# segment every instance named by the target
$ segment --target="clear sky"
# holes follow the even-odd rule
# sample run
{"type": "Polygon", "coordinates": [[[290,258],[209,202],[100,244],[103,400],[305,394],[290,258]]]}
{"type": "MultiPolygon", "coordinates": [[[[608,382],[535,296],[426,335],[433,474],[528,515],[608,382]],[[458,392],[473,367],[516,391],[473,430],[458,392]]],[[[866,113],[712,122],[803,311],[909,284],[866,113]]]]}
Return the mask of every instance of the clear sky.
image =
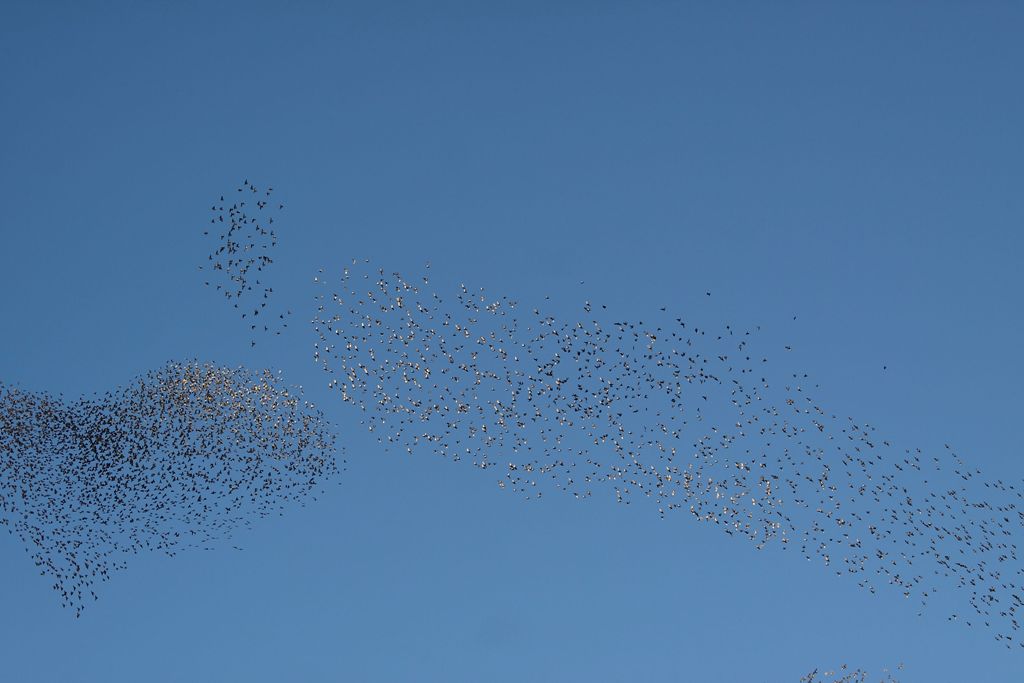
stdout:
{"type": "Polygon", "coordinates": [[[173,358],[279,368],[325,409],[347,450],[348,470],[321,500],[239,536],[243,549],[142,557],[110,581],[79,621],[66,611],[13,535],[0,538],[0,679],[15,681],[671,681],[785,682],[843,661],[873,672],[905,662],[902,681],[1009,681],[1024,678],[1024,650],[1006,651],[984,630],[972,630],[885,594],[871,595],[790,553],[753,548],[680,515],[661,520],[651,508],[552,497],[528,502],[497,490],[493,478],[463,463],[383,452],[332,394],[312,361],[311,282],[314,269],[362,256],[413,273],[429,259],[438,289],[477,285],[561,313],[595,300],[636,319],[665,305],[693,320],[763,326],[766,338],[820,382],[822,400],[907,444],[933,449],[949,442],[986,473],[1019,483],[1024,477],[1019,448],[1023,341],[1024,93],[1024,7],[1014,3],[393,3],[68,3],[0,2],[0,332],[0,377],[7,383],[73,395],[112,387],[173,358]],[[195,270],[207,252],[201,234],[212,200],[246,180],[273,187],[287,205],[274,290],[297,311],[289,334],[250,349],[245,331],[195,270]]]}

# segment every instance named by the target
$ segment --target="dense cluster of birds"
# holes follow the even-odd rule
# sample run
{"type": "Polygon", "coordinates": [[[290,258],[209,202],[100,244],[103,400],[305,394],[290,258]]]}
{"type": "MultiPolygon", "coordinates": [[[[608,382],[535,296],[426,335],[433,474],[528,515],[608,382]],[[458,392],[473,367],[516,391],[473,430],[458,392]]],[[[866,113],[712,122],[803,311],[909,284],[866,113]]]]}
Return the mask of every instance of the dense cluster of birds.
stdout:
{"type": "Polygon", "coordinates": [[[763,549],[769,542],[792,548],[873,592],[884,586],[926,604],[936,592],[951,590],[950,619],[991,627],[1000,642],[1020,645],[1021,569],[1014,538],[1024,521],[1021,488],[1000,480],[985,480],[948,447],[936,453],[898,447],[869,424],[833,413],[812,396],[815,386],[805,373],[776,371],[759,345],[758,329],[705,329],[662,309],[648,321],[616,320],[604,307],[585,301],[579,318],[564,320],[510,298],[460,286],[452,298],[443,298],[424,275],[409,279],[359,260],[335,271],[317,273],[314,358],[343,402],[354,406],[381,444],[410,453],[431,452],[493,473],[498,487],[533,498],[555,490],[583,500],[603,492],[623,504],[649,500],[663,516],[676,510],[763,549]]]}
{"type": "Polygon", "coordinates": [[[303,501],[337,471],[333,433],[319,411],[281,383],[279,374],[190,362],[173,362],[102,395],[74,400],[0,384],[0,522],[24,541],[42,574],[50,576],[65,605],[79,613],[89,597],[95,598],[96,583],[107,580],[131,555],[147,549],[171,554],[188,547],[209,548],[255,518],[283,511],[290,504],[303,501]]]}
{"type": "Polygon", "coordinates": [[[269,308],[274,290],[266,281],[265,271],[274,263],[271,254],[278,241],[274,221],[285,205],[272,199],[273,188],[259,189],[246,179],[235,192],[222,195],[211,207],[210,225],[204,230],[204,236],[215,238],[215,247],[200,268],[208,273],[205,285],[221,292],[248,326],[251,334],[250,345],[255,347],[257,332],[281,335],[291,314],[290,310],[278,310],[269,308]]]}

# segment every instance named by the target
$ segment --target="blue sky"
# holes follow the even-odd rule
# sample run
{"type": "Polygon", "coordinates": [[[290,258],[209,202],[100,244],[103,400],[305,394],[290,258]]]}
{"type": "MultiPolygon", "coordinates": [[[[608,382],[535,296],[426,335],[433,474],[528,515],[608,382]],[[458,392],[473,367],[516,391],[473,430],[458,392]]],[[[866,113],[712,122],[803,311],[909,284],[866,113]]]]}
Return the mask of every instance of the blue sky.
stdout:
{"type": "Polygon", "coordinates": [[[587,298],[638,319],[666,305],[696,321],[762,325],[766,342],[794,347],[786,362],[817,377],[823,402],[926,450],[949,442],[986,473],[1019,483],[1024,473],[1018,445],[1024,323],[1020,314],[1024,158],[1021,8],[1009,3],[870,4],[480,3],[4,3],[0,9],[0,119],[3,123],[0,376],[5,382],[72,395],[112,387],[176,357],[279,368],[325,409],[345,446],[349,469],[321,500],[239,536],[244,549],[141,558],[111,581],[79,621],[65,611],[12,535],[0,540],[0,653],[11,681],[321,680],[386,681],[794,681],[812,669],[846,662],[875,672],[904,661],[904,681],[1007,681],[1024,672],[1024,655],[1001,648],[987,632],[948,623],[939,609],[922,615],[893,594],[871,595],[790,553],[754,550],[707,527],[612,500],[526,502],[497,490],[491,478],[462,463],[383,452],[326,388],[326,376],[312,363],[312,275],[356,256],[411,273],[429,260],[437,289],[478,286],[569,315],[587,298]],[[250,349],[246,332],[195,270],[207,252],[201,235],[211,201],[247,179],[274,190],[287,203],[274,289],[297,313],[289,334],[250,349]]]}

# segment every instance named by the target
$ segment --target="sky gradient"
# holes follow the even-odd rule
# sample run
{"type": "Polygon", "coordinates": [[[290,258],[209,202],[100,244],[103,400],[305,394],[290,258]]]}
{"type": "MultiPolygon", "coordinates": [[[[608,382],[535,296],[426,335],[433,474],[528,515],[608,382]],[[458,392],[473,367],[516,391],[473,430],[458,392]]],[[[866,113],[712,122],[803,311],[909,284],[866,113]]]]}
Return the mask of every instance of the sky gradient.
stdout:
{"type": "Polygon", "coordinates": [[[875,672],[905,662],[901,681],[1008,681],[1024,673],[1024,652],[1006,651],[985,631],[948,623],[939,609],[921,616],[895,594],[871,595],[788,552],[754,549],[679,515],[661,520],[651,508],[555,497],[527,502],[498,490],[491,477],[461,463],[381,451],[312,362],[313,275],[357,256],[414,275],[429,260],[436,288],[481,287],[570,316],[588,299],[640,320],[664,305],[701,324],[759,325],[789,364],[815,376],[827,405],[870,422],[902,443],[932,450],[948,443],[988,475],[1021,482],[1018,433],[1024,340],[1022,299],[1024,94],[1018,84],[1024,10],[1010,3],[848,6],[820,4],[528,3],[217,3],[4,3],[0,9],[0,119],[3,123],[0,378],[28,389],[78,394],[111,388],[174,358],[280,369],[325,411],[345,448],[348,469],[320,500],[238,536],[242,549],[142,557],[112,579],[79,621],[62,608],[13,535],[0,540],[0,654],[10,681],[336,680],[373,681],[794,681],[814,668],[848,663],[875,672]],[[284,200],[274,291],[296,311],[287,334],[250,348],[246,329],[202,283],[203,231],[211,202],[247,178],[284,200]]]}

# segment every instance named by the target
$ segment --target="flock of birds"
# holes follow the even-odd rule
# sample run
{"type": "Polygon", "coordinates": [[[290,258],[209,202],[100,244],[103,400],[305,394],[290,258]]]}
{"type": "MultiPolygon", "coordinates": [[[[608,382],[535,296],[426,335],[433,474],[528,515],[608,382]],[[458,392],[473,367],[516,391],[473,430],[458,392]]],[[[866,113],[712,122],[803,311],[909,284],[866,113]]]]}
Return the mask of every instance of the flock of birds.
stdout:
{"type": "MultiPolygon", "coordinates": [[[[587,302],[572,320],[464,285],[442,298],[426,274],[413,279],[355,260],[315,278],[314,357],[343,403],[353,406],[383,446],[412,454],[430,452],[492,473],[498,487],[533,499],[556,491],[581,500],[603,495],[625,505],[648,502],[663,516],[678,512],[763,548],[772,543],[795,550],[874,592],[886,586],[925,605],[938,591],[962,597],[949,619],[992,628],[1001,643],[1024,647],[1020,632],[1023,570],[1014,539],[1024,522],[1023,489],[970,468],[948,447],[937,453],[898,447],[869,424],[833,413],[812,395],[816,387],[805,373],[774,371],[754,329],[700,327],[663,309],[646,321],[616,319],[604,306],[587,302]]],[[[334,437],[322,414],[269,372],[173,362],[105,395],[75,401],[0,385],[0,520],[22,539],[67,606],[79,612],[95,584],[143,548],[173,553],[184,547],[208,547],[251,519],[282,511],[292,501],[302,501],[337,471],[334,437]]],[[[247,324],[253,346],[259,334],[281,334],[291,312],[272,312],[267,275],[277,241],[273,218],[284,206],[247,181],[214,204],[207,234],[217,240],[201,269],[247,324]]],[[[866,681],[866,672],[844,668],[805,675],[807,683],[866,681]]]]}
{"type": "MultiPolygon", "coordinates": [[[[829,669],[822,671],[817,668],[801,678],[799,683],[867,683],[871,680],[870,673],[860,668],[852,669],[843,663],[838,669],[829,669]]],[[[879,680],[879,683],[900,683],[888,669],[883,669],[884,678],[879,680]]],[[[904,667],[902,663],[895,668],[900,672],[904,667]]]]}
{"type": "Polygon", "coordinates": [[[281,512],[291,502],[304,500],[337,471],[334,436],[318,410],[285,387],[276,373],[174,361],[103,395],[73,401],[0,383],[0,523],[22,539],[43,575],[51,577],[64,605],[79,614],[90,597],[96,599],[96,586],[140,550],[154,550],[172,555],[184,548],[209,548],[255,518],[281,512]]]}
{"type": "Polygon", "coordinates": [[[200,268],[209,272],[205,285],[221,292],[249,327],[251,347],[256,345],[256,333],[272,333],[279,336],[286,327],[292,311],[277,312],[267,308],[274,291],[265,281],[265,271],[273,262],[271,252],[278,243],[274,220],[285,205],[272,199],[273,188],[260,189],[246,180],[233,194],[223,195],[211,206],[210,224],[204,231],[204,236],[215,238],[215,247],[200,268]]]}
{"type": "Polygon", "coordinates": [[[704,329],[664,311],[648,322],[610,319],[604,307],[585,302],[580,318],[564,320],[508,298],[461,286],[450,302],[431,287],[428,276],[410,279],[355,260],[335,274],[317,274],[314,358],[343,402],[355,406],[381,445],[411,453],[431,452],[494,473],[497,486],[532,498],[557,490],[579,499],[606,494],[624,505],[649,500],[662,516],[677,511],[762,548],[771,543],[794,549],[873,592],[886,585],[925,604],[936,593],[950,588],[954,605],[948,618],[993,628],[1000,643],[1024,647],[1020,637],[1021,577],[1024,573],[1014,539],[1024,521],[1023,490],[1000,480],[985,480],[948,447],[938,454],[898,447],[868,424],[832,413],[816,399],[806,374],[790,372],[775,380],[766,353],[757,350],[757,330],[704,329]]]}

